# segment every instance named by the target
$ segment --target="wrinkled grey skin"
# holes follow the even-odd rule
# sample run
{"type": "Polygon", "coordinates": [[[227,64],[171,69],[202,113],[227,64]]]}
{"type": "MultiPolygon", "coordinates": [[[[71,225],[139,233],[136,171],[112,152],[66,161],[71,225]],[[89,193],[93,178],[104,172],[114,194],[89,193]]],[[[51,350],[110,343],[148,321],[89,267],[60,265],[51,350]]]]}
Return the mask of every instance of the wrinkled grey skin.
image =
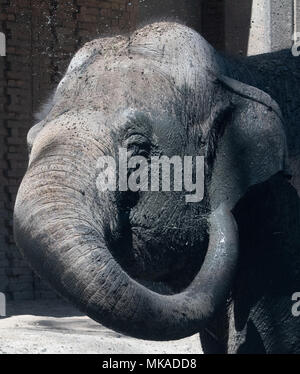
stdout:
{"type": "Polygon", "coordinates": [[[287,149],[285,121],[289,122],[288,100],[282,99],[279,106],[271,97],[273,93],[270,81],[268,95],[258,83],[251,81],[254,74],[265,79],[270,63],[259,65],[253,61],[233,62],[220,56],[195,32],[182,25],[164,22],[146,26],[131,35],[96,40],[85,45],[73,59],[65,76],[58,87],[49,112],[28,134],[30,153],[29,165],[17,197],[14,219],[16,242],[33,268],[59,292],[92,318],[115,330],[140,338],[159,340],[178,339],[200,331],[204,352],[268,352],[300,352],[299,321],[291,315],[291,294],[299,290],[298,194],[289,182],[290,162],[287,149]],[[205,155],[205,198],[199,203],[185,203],[185,192],[99,192],[95,183],[99,175],[97,160],[104,155],[117,156],[118,147],[126,147],[131,155],[168,155],[205,155]]]}

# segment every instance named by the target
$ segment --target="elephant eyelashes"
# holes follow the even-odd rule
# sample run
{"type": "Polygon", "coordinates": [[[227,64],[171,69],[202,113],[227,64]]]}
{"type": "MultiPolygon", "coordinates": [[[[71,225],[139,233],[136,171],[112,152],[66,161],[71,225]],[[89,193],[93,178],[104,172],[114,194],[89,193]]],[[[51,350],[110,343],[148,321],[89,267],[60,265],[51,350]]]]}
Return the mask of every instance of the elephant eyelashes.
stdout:
{"type": "Polygon", "coordinates": [[[133,145],[127,148],[130,156],[141,156],[145,158],[148,158],[150,154],[150,147],[144,147],[146,148],[141,147],[138,145],[133,145]]]}
{"type": "Polygon", "coordinates": [[[151,150],[151,143],[150,139],[149,139],[143,135],[139,134],[133,134],[126,140],[124,145],[128,152],[130,156],[142,156],[146,158],[149,157],[151,150]]]}

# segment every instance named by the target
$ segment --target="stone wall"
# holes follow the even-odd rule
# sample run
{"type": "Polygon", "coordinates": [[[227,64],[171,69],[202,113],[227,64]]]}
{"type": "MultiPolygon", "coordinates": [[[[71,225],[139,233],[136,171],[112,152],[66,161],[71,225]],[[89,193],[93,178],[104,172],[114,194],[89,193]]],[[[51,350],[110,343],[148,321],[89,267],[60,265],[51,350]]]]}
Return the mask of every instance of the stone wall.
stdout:
{"type": "Polygon", "coordinates": [[[49,94],[62,77],[72,55],[85,41],[90,40],[99,35],[121,31],[127,31],[135,26],[137,5],[137,0],[59,0],[0,0],[0,31],[6,35],[7,43],[6,57],[0,57],[0,292],[4,292],[9,299],[29,299],[43,297],[54,297],[52,291],[38,279],[28,267],[15,245],[13,238],[12,223],[12,215],[14,203],[18,187],[27,165],[26,135],[33,122],[33,114],[46,99],[49,94]]]}

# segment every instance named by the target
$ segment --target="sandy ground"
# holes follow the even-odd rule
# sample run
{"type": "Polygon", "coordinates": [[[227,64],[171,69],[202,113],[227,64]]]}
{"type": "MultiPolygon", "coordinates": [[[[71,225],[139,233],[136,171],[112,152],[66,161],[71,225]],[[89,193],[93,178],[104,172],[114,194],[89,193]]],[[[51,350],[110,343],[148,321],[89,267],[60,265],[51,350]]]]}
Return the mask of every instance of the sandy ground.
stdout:
{"type": "Polygon", "coordinates": [[[157,342],[138,340],[119,334],[100,325],[89,318],[83,315],[71,306],[63,302],[55,300],[48,301],[20,302],[15,302],[7,305],[7,318],[0,318],[0,353],[33,354],[75,354],[79,353],[90,354],[144,354],[161,354],[165,353],[176,354],[186,354],[201,353],[200,341],[198,335],[178,341],[162,342],[157,342]]]}

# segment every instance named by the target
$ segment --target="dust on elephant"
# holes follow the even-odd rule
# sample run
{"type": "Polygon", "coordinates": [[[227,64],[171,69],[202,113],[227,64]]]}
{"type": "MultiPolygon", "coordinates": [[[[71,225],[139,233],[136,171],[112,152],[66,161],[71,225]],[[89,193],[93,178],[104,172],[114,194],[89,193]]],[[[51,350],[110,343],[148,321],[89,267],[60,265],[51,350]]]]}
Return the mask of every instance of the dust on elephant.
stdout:
{"type": "MultiPolygon", "coordinates": [[[[299,272],[298,209],[298,195],[289,182],[289,162],[283,116],[278,104],[266,93],[252,85],[251,62],[227,61],[193,30],[175,23],[162,22],[145,26],[131,35],[99,39],[86,44],[75,56],[58,87],[48,112],[42,120],[29,131],[28,138],[30,153],[29,166],[18,193],[14,215],[15,240],[35,271],[64,296],[92,318],[110,328],[139,338],[159,340],[177,339],[199,332],[205,352],[300,352],[299,322],[291,313],[291,292],[300,291],[299,272]],[[105,191],[98,188],[102,177],[98,159],[108,156],[118,159],[119,148],[127,148],[128,157],[141,156],[149,160],[154,156],[204,156],[204,197],[200,202],[186,203],[186,191],[117,190],[105,191]]],[[[128,168],[128,178],[136,170],[128,168]]]]}

